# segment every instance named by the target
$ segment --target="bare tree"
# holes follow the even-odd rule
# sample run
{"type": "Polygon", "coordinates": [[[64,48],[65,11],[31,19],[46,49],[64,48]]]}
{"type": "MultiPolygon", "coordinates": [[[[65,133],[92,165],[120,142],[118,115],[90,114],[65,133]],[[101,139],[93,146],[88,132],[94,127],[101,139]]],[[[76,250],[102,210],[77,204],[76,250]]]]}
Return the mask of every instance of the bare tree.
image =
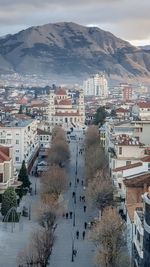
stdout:
{"type": "Polygon", "coordinates": [[[19,267],[22,267],[31,266],[32,263],[32,267],[33,266],[36,266],[34,265],[33,264],[37,261],[36,256],[36,254],[32,245],[30,241],[30,244],[23,249],[23,250],[18,253],[17,262],[18,260],[19,267]]]}
{"type": "Polygon", "coordinates": [[[86,175],[87,181],[91,180],[94,177],[98,170],[103,169],[107,169],[107,161],[103,150],[100,146],[99,144],[97,144],[90,146],[86,152],[86,175]]]}
{"type": "Polygon", "coordinates": [[[99,220],[93,228],[92,228],[90,236],[91,238],[94,242],[97,248],[97,257],[96,255],[98,265],[102,267],[119,267],[123,265],[119,265],[120,259],[122,256],[122,252],[125,245],[124,230],[125,232],[125,224],[122,220],[116,209],[112,207],[107,207],[103,212],[103,214],[100,221],[99,220]]]}
{"type": "Polygon", "coordinates": [[[46,230],[38,230],[32,234],[30,242],[28,247],[27,247],[22,251],[19,253],[18,257],[18,261],[19,265],[24,267],[27,266],[33,266],[46,267],[48,264],[50,256],[52,252],[52,248],[54,243],[55,237],[54,239],[54,234],[52,231],[46,230]]]}
{"type": "Polygon", "coordinates": [[[42,178],[41,179],[43,191],[43,193],[47,193],[56,195],[56,198],[58,198],[60,194],[64,192],[67,188],[68,183],[67,174],[65,170],[56,165],[54,165],[50,167],[48,171],[44,173],[42,178]]]}
{"type": "Polygon", "coordinates": [[[100,141],[99,131],[97,126],[92,125],[90,126],[89,126],[86,132],[85,140],[85,144],[86,148],[90,147],[91,146],[99,143],[100,141]]]}
{"type": "Polygon", "coordinates": [[[65,134],[65,132],[62,127],[58,126],[55,126],[52,131],[52,140],[53,140],[57,139],[55,138],[66,139],[65,134]]]}
{"type": "Polygon", "coordinates": [[[95,206],[102,211],[107,206],[113,205],[113,191],[114,191],[111,179],[110,178],[106,173],[102,171],[98,171],[96,175],[93,179],[89,181],[87,189],[87,196],[91,204],[92,202],[94,206],[95,206]]]}
{"type": "Polygon", "coordinates": [[[38,231],[34,233],[33,232],[32,240],[33,244],[33,248],[35,249],[37,261],[41,267],[46,267],[48,264],[49,259],[52,252],[52,248],[54,243],[55,238],[54,237],[54,233],[52,231],[46,230],[40,230],[42,231],[38,231]]]}
{"type": "Polygon", "coordinates": [[[40,225],[41,226],[47,230],[51,230],[54,229],[57,216],[57,213],[56,204],[54,205],[43,205],[45,204],[41,205],[41,206],[39,210],[38,217],[38,221],[40,225]]]}
{"type": "Polygon", "coordinates": [[[68,143],[64,140],[62,139],[58,139],[56,138],[52,144],[52,145],[49,151],[48,162],[51,164],[57,164],[61,165],[60,164],[68,159],[69,159],[70,155],[68,143]]]}

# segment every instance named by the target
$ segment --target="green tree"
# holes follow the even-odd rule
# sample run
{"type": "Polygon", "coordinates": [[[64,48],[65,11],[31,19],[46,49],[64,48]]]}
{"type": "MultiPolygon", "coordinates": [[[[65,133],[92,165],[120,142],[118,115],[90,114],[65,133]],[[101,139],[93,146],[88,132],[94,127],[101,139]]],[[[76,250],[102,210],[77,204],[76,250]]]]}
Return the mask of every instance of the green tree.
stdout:
{"type": "Polygon", "coordinates": [[[110,114],[112,118],[113,117],[116,117],[117,116],[116,111],[115,109],[112,109],[110,114]]]}
{"type": "Polygon", "coordinates": [[[21,188],[24,189],[25,188],[29,188],[31,184],[31,182],[29,180],[27,169],[25,164],[25,160],[23,160],[21,168],[18,176],[18,180],[22,182],[21,188]]]}
{"type": "Polygon", "coordinates": [[[94,124],[102,126],[104,124],[107,114],[107,112],[104,107],[99,107],[96,112],[94,116],[94,124]]]}
{"type": "Polygon", "coordinates": [[[24,106],[20,105],[19,112],[17,113],[22,114],[23,114],[23,107],[24,106]]]}
{"type": "Polygon", "coordinates": [[[17,199],[16,194],[14,188],[10,187],[6,189],[2,197],[2,203],[1,212],[3,216],[5,216],[9,210],[9,209],[13,207],[17,207],[17,199]]]}

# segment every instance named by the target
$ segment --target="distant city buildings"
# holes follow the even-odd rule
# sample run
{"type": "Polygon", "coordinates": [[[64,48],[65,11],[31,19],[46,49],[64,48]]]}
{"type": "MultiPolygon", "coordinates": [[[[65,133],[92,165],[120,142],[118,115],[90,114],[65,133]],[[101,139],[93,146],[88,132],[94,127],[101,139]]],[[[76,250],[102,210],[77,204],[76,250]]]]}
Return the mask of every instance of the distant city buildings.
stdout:
{"type": "Polygon", "coordinates": [[[132,86],[128,84],[121,84],[120,87],[121,85],[122,91],[123,101],[126,102],[127,101],[132,100],[133,92],[132,86]]]}
{"type": "Polygon", "coordinates": [[[103,98],[107,98],[108,96],[108,83],[106,78],[104,74],[96,74],[92,76],[83,82],[83,88],[85,96],[99,96],[103,98]]]}

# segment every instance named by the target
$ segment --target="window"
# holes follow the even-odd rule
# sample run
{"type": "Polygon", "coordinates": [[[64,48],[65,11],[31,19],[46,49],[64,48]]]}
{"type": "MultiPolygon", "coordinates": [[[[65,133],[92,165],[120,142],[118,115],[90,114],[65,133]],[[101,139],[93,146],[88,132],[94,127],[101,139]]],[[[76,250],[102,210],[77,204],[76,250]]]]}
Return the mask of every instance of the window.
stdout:
{"type": "Polygon", "coordinates": [[[122,155],[122,147],[119,147],[119,155],[122,155]]]}
{"type": "Polygon", "coordinates": [[[3,181],[3,173],[0,173],[0,183],[4,182],[3,181]]]}
{"type": "Polygon", "coordinates": [[[17,157],[15,158],[16,162],[19,162],[19,157],[17,157]]]}
{"type": "Polygon", "coordinates": [[[120,183],[118,183],[119,189],[123,188],[122,187],[122,184],[120,183]]]}
{"type": "Polygon", "coordinates": [[[16,144],[19,144],[19,140],[16,140],[16,144]]]}
{"type": "Polygon", "coordinates": [[[5,139],[0,139],[0,143],[3,144],[5,144],[5,139]]]}
{"type": "Polygon", "coordinates": [[[126,166],[131,164],[131,161],[126,161],[126,166]]]}
{"type": "Polygon", "coordinates": [[[16,153],[19,153],[19,150],[16,150],[16,153]]]}
{"type": "Polygon", "coordinates": [[[137,229],[135,224],[135,229],[134,230],[136,236],[137,229]]]}
{"type": "Polygon", "coordinates": [[[140,234],[138,230],[137,231],[137,239],[140,243],[140,234]]]}

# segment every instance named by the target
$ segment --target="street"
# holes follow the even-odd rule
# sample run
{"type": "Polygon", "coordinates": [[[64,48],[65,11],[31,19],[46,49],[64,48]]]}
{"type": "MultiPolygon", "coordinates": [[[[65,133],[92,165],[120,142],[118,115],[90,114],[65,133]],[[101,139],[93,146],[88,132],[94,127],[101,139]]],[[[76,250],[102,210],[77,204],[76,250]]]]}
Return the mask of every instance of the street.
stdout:
{"type": "Polygon", "coordinates": [[[66,212],[69,215],[70,210],[73,214],[72,219],[66,217],[62,218],[58,221],[58,225],[55,232],[56,238],[49,266],[56,267],[69,267],[73,266],[84,267],[82,266],[90,267],[94,267],[94,245],[89,241],[87,237],[89,231],[84,229],[84,223],[91,221],[95,214],[91,209],[86,208],[86,210],[84,213],[84,206],[86,206],[86,202],[82,201],[80,195],[82,198],[85,194],[84,181],[85,177],[84,154],[79,153],[81,147],[83,147],[82,141],[80,140],[82,135],[80,131],[78,134],[77,140],[71,140],[70,144],[70,148],[71,156],[69,165],[67,168],[69,179],[71,185],[68,191],[65,195],[65,202],[67,207],[66,212]],[[79,239],[77,239],[76,235],[76,231],[79,231],[79,239]],[[83,241],[83,231],[85,231],[85,238],[83,241]],[[73,192],[75,192],[75,197],[73,197],[73,192]],[[77,252],[75,257],[74,250],[77,252]]]}

